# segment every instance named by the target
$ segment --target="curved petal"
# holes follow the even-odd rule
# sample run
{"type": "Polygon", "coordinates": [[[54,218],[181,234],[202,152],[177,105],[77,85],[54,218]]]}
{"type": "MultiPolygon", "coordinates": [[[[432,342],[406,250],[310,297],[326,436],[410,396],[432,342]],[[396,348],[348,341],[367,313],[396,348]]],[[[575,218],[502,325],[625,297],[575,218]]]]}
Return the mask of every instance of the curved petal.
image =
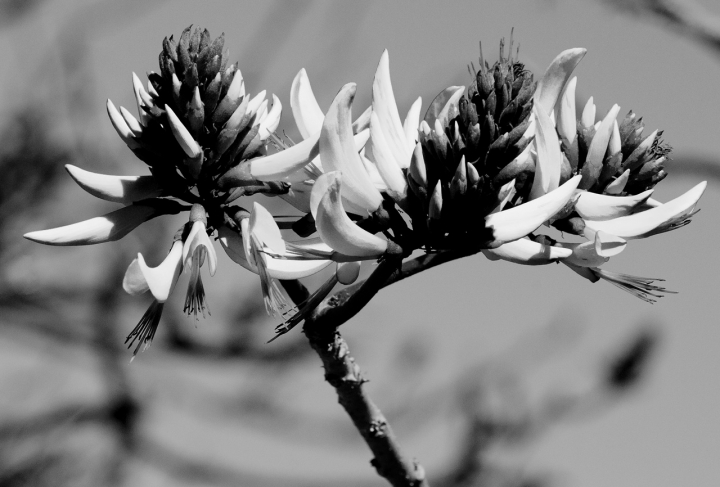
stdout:
{"type": "Polygon", "coordinates": [[[573,48],[561,52],[551,63],[544,74],[538,85],[534,95],[534,106],[539,109],[548,116],[553,110],[563,89],[570,78],[574,69],[586,54],[587,50],[583,48],[573,48]]]}
{"type": "Polygon", "coordinates": [[[566,140],[567,144],[572,144],[577,134],[577,124],[576,105],[575,100],[577,77],[574,77],[568,81],[563,92],[560,103],[558,104],[556,118],[557,128],[561,137],[566,140]]]}
{"type": "Polygon", "coordinates": [[[534,107],[533,111],[536,121],[536,130],[535,143],[537,147],[537,162],[532,186],[529,197],[531,200],[539,197],[557,188],[559,184],[563,159],[556,130],[548,115],[542,111],[534,107]]]}
{"type": "Polygon", "coordinates": [[[372,96],[372,108],[379,120],[391,151],[397,161],[404,161],[408,157],[412,150],[408,145],[404,130],[400,118],[390,78],[388,50],[385,50],[381,56],[373,81],[372,96]]]}
{"type": "Polygon", "coordinates": [[[303,67],[298,73],[294,79],[291,88],[290,98],[291,108],[295,122],[302,137],[306,139],[321,130],[324,117],[324,115],[317,102],[313,92],[305,69],[303,67]]]}
{"type": "Polygon", "coordinates": [[[486,249],[482,250],[483,254],[490,260],[497,260],[499,259],[522,265],[544,265],[557,262],[562,259],[568,258],[572,254],[572,250],[543,244],[526,238],[520,239],[506,243],[494,249],[486,249]]]}
{"type": "MultiPolygon", "coordinates": [[[[307,277],[320,271],[330,265],[333,261],[329,260],[291,260],[274,258],[267,255],[265,260],[268,272],[275,279],[289,280],[307,277]]],[[[220,244],[232,260],[252,272],[257,273],[257,268],[250,265],[245,256],[245,247],[243,241],[242,235],[223,225],[218,231],[220,244]]]]}
{"type": "Polygon", "coordinates": [[[601,231],[626,239],[642,238],[673,229],[682,224],[692,215],[696,205],[706,188],[707,184],[705,181],[700,183],[682,195],[660,206],[642,212],[605,221],[586,221],[585,234],[589,236],[596,232],[601,231]]]}
{"type": "Polygon", "coordinates": [[[564,207],[571,198],[582,176],[575,176],[558,188],[536,199],[513,208],[489,215],[485,219],[485,226],[492,231],[493,239],[488,243],[492,247],[496,247],[503,243],[509,242],[524,237],[539,227],[564,207]]]}
{"type": "Polygon", "coordinates": [[[252,235],[255,235],[262,244],[277,253],[284,253],[286,249],[284,240],[278,226],[273,217],[268,210],[258,203],[254,201],[252,211],[250,216],[249,231],[252,235]]]}
{"type": "Polygon", "coordinates": [[[99,174],[84,170],[70,164],[66,164],[65,168],[76,183],[83,189],[95,197],[109,201],[127,204],[147,198],[161,196],[163,191],[161,186],[152,175],[140,176],[119,176],[99,174]]]}
{"type": "Polygon", "coordinates": [[[618,196],[604,195],[580,190],[578,198],[575,204],[575,209],[581,217],[587,220],[604,221],[632,214],[634,209],[645,202],[652,194],[654,190],[651,189],[637,195],[625,196],[618,196]]]}
{"type": "Polygon", "coordinates": [[[365,168],[355,147],[351,124],[351,107],[356,91],[356,86],[353,82],[344,86],[336,96],[331,105],[324,120],[319,143],[321,160],[325,171],[342,171],[344,187],[344,197],[356,205],[368,211],[376,211],[383,201],[379,191],[374,186],[365,168]]]}
{"type": "Polygon", "coordinates": [[[324,242],[337,252],[351,257],[366,258],[378,257],[384,253],[387,248],[387,242],[380,238],[362,229],[349,219],[342,205],[340,194],[341,180],[341,174],[335,174],[319,204],[317,211],[316,226],[320,235],[324,242]]]}
{"type": "Polygon", "coordinates": [[[191,268],[189,261],[196,255],[195,250],[202,245],[206,248],[210,274],[212,277],[215,273],[217,265],[217,257],[213,246],[207,234],[205,224],[200,221],[195,221],[186,239],[183,247],[182,258],[185,268],[191,268]]]}
{"type": "Polygon", "coordinates": [[[273,103],[272,107],[260,124],[258,132],[262,141],[266,140],[270,135],[270,134],[275,132],[279,124],[282,112],[282,104],[278,97],[273,94],[273,103]]]}
{"type": "Polygon", "coordinates": [[[616,103],[609,111],[596,131],[589,146],[587,156],[581,172],[583,176],[583,180],[579,186],[582,189],[590,189],[597,182],[603,167],[603,163],[610,139],[612,135],[615,121],[620,108],[616,103]]]}
{"type": "Polygon", "coordinates": [[[30,240],[43,244],[61,246],[90,245],[119,240],[141,224],[148,220],[160,215],[171,213],[155,207],[146,205],[130,205],[102,216],[57,228],[26,233],[24,237],[30,240]]]}
{"type": "Polygon", "coordinates": [[[410,164],[409,156],[407,161],[398,161],[394,158],[385,138],[380,122],[375,113],[371,114],[370,132],[373,140],[374,158],[379,173],[386,185],[391,195],[395,199],[404,199],[407,189],[407,181],[402,171],[401,167],[408,167],[410,164]]]}
{"type": "Polygon", "coordinates": [[[137,258],[138,266],[154,298],[161,303],[165,302],[168,298],[177,281],[182,270],[182,263],[183,243],[178,240],[173,245],[169,253],[160,265],[154,268],[148,267],[141,253],[139,253],[137,258]]]}
{"type": "Polygon", "coordinates": [[[407,114],[403,124],[408,150],[411,154],[415,147],[415,146],[418,141],[418,131],[420,120],[420,113],[422,105],[422,97],[418,97],[412,105],[407,114]]]}
{"type": "MultiPolygon", "coordinates": [[[[250,161],[250,171],[252,178],[264,181],[278,181],[300,170],[318,155],[318,141],[320,137],[320,131],[312,136],[293,146],[279,152],[267,156],[256,158],[250,161]]],[[[229,182],[236,178],[241,178],[242,165],[235,167],[222,176],[221,180],[229,182]]]]}
{"type": "Polygon", "coordinates": [[[138,295],[146,292],[149,290],[149,286],[141,270],[138,262],[138,258],[135,258],[130,264],[127,269],[123,279],[123,288],[129,295],[138,295]]]}

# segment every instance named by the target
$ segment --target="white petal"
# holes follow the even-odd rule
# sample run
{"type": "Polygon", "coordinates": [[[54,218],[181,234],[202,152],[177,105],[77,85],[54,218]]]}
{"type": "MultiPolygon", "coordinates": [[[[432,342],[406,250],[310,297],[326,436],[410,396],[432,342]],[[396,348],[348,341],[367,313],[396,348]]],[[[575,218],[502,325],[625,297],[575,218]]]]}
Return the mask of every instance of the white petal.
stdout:
{"type": "Polygon", "coordinates": [[[382,202],[382,197],[373,184],[363,165],[354,143],[351,124],[351,105],[355,95],[356,87],[354,83],[349,83],[342,88],[333,101],[324,120],[319,143],[320,147],[320,155],[325,171],[341,171],[344,185],[344,197],[361,208],[371,212],[377,210],[382,202]]]}
{"type": "Polygon", "coordinates": [[[191,230],[186,239],[183,247],[182,260],[186,269],[191,267],[189,262],[195,255],[195,250],[202,245],[206,248],[210,274],[212,277],[215,273],[217,265],[217,257],[213,246],[207,234],[205,224],[200,221],[196,221],[191,228],[191,230]]]}
{"type": "Polygon", "coordinates": [[[173,134],[186,155],[190,158],[196,158],[202,154],[202,151],[198,143],[195,141],[190,133],[170,107],[166,105],[165,108],[170,127],[173,134]]]}
{"type": "Polygon", "coordinates": [[[625,196],[615,196],[605,195],[583,191],[578,191],[579,196],[575,204],[575,209],[583,219],[590,220],[602,221],[624,216],[631,214],[634,209],[646,201],[654,191],[648,190],[637,195],[625,196]]]}
{"type": "Polygon", "coordinates": [[[571,198],[582,176],[575,176],[558,188],[540,197],[516,207],[486,216],[485,226],[493,231],[493,240],[490,245],[494,246],[519,239],[529,234],[562,209],[571,198]]]}
{"type": "Polygon", "coordinates": [[[409,110],[404,121],[403,126],[408,149],[411,154],[418,140],[418,129],[420,121],[420,113],[422,105],[422,97],[418,97],[409,110]]]}
{"type": "Polygon", "coordinates": [[[402,171],[401,167],[408,167],[410,164],[410,157],[405,161],[399,161],[395,160],[383,132],[380,122],[375,113],[371,115],[370,131],[374,146],[374,160],[377,165],[378,172],[387,186],[392,197],[400,200],[404,199],[407,191],[407,181],[402,171]]]}
{"type": "Polygon", "coordinates": [[[620,108],[616,103],[609,111],[605,118],[599,124],[589,146],[585,164],[584,164],[581,172],[584,178],[580,186],[583,189],[589,189],[597,180],[600,175],[603,166],[603,162],[613,130],[616,118],[620,108]]]}
{"type": "Polygon", "coordinates": [[[620,194],[624,189],[629,179],[630,174],[630,170],[627,169],[618,177],[605,188],[604,193],[612,195],[620,194]]]}
{"type": "Polygon", "coordinates": [[[183,243],[178,240],[173,245],[170,252],[159,266],[152,268],[147,266],[142,255],[138,254],[138,265],[143,275],[154,298],[161,303],[165,302],[168,298],[177,281],[182,269],[182,261],[183,243]]]}
{"type": "Polygon", "coordinates": [[[108,114],[112,124],[118,134],[130,149],[135,149],[140,147],[140,144],[134,139],[134,135],[128,126],[125,120],[109,98],[106,105],[108,114]]]}
{"type": "Polygon", "coordinates": [[[529,199],[534,199],[544,195],[558,187],[563,159],[556,130],[547,114],[534,108],[533,112],[537,121],[536,127],[537,131],[535,139],[535,143],[537,147],[537,161],[532,188],[530,189],[529,199]]]}
{"type": "Polygon", "coordinates": [[[275,252],[282,253],[285,251],[285,242],[278,226],[270,212],[257,202],[254,202],[252,211],[250,217],[249,228],[249,232],[257,237],[260,242],[275,252]]]}
{"type": "Polygon", "coordinates": [[[577,77],[573,77],[567,84],[565,88],[560,102],[557,107],[557,116],[556,114],[557,127],[559,134],[566,140],[568,144],[572,144],[577,134],[577,122],[575,98],[577,77]]]}
{"type": "Polygon", "coordinates": [[[162,189],[155,178],[151,175],[141,176],[121,176],[107,175],[90,172],[69,164],[64,167],[80,187],[95,197],[109,201],[127,204],[144,199],[162,195],[162,189]]]}
{"type": "Polygon", "coordinates": [[[272,108],[262,122],[260,123],[259,132],[261,140],[266,140],[277,128],[279,124],[282,112],[282,105],[278,97],[273,94],[273,103],[272,108]]]}
{"type": "Polygon", "coordinates": [[[664,230],[671,228],[673,224],[679,223],[692,214],[698,201],[706,188],[707,182],[702,182],[684,194],[660,206],[638,213],[605,221],[586,221],[585,236],[593,236],[594,232],[601,231],[626,239],[643,238],[664,230]]]}
{"type": "Polygon", "coordinates": [[[130,205],[105,215],[80,222],[56,228],[26,233],[24,237],[30,240],[43,244],[61,246],[88,245],[118,240],[144,222],[165,212],[146,205],[130,205]]]}
{"type": "Polygon", "coordinates": [[[551,63],[539,83],[534,96],[534,106],[549,116],[553,110],[563,89],[570,78],[574,69],[584,56],[587,50],[583,48],[572,48],[564,51],[557,56],[551,63]]]}
{"type": "Polygon", "coordinates": [[[321,130],[324,117],[324,115],[317,102],[313,92],[305,69],[303,68],[298,73],[292,83],[290,98],[291,108],[295,122],[302,137],[305,139],[321,130]]]}
{"type": "Polygon", "coordinates": [[[386,49],[382,55],[376,71],[373,83],[372,107],[380,122],[390,148],[397,161],[404,161],[407,154],[408,158],[412,149],[408,147],[404,130],[400,118],[395,99],[391,82],[389,68],[389,59],[388,52],[386,49]]]}
{"type": "Polygon", "coordinates": [[[347,256],[361,258],[375,258],[383,254],[387,248],[386,241],[362,229],[349,219],[342,205],[340,192],[341,184],[341,174],[336,174],[328,186],[327,191],[321,200],[317,210],[316,226],[323,241],[334,250],[347,256]]]}
{"type": "Polygon", "coordinates": [[[596,112],[596,107],[593,101],[592,95],[587,101],[582,113],[581,118],[581,122],[585,127],[589,127],[594,126],[595,122],[596,112]]]}
{"type": "Polygon", "coordinates": [[[486,249],[482,251],[485,256],[492,260],[500,259],[514,263],[524,265],[544,265],[557,262],[561,259],[567,258],[572,254],[572,250],[543,244],[534,241],[526,238],[522,238],[511,242],[506,243],[494,249],[486,249]]]}
{"type": "MultiPolygon", "coordinates": [[[[250,163],[250,171],[253,178],[263,181],[275,181],[280,180],[300,170],[318,155],[318,141],[320,137],[320,131],[313,136],[289,148],[267,156],[252,159],[250,163]]],[[[232,175],[235,171],[231,170],[222,178],[232,175]]]]}

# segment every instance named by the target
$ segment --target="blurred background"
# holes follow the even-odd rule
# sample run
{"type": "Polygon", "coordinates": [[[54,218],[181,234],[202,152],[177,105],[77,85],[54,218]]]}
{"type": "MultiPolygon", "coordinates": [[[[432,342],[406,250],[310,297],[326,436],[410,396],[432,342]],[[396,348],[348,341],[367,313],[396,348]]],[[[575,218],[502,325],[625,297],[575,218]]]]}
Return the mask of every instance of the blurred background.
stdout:
{"type": "Polygon", "coordinates": [[[21,239],[24,232],[68,224],[116,209],[84,192],[64,173],[64,163],[107,174],[143,174],[146,170],[116,135],[104,112],[106,99],[135,110],[130,76],[156,70],[162,39],[192,24],[207,27],[214,37],[224,31],[232,58],[238,61],[251,94],[264,89],[279,96],[285,107],[280,127],[293,139],[297,134],[289,107],[290,82],[304,66],[323,110],[346,81],[358,82],[357,108],[369,105],[372,78],[382,50],[389,49],[392,80],[402,117],[418,95],[426,105],[445,86],[470,83],[466,65],[477,61],[479,40],[490,63],[496,59],[498,42],[513,29],[521,60],[538,78],[557,53],[572,46],[589,49],[578,70],[578,103],[593,95],[600,117],[615,103],[644,117],[648,132],[659,127],[674,150],[668,177],[654,195],[665,202],[707,178],[710,184],[691,226],[637,242],[604,267],[610,270],[666,279],[666,287],[679,292],[651,306],[604,282],[590,284],[561,265],[533,268],[488,261],[479,255],[441,266],[386,289],[341,330],[369,382],[367,390],[387,416],[407,454],[422,463],[433,486],[636,486],[717,485],[720,480],[720,335],[718,298],[720,182],[720,95],[720,8],[711,0],[689,6],[665,0],[559,0],[339,2],[0,0],[0,452],[0,486],[276,486],[385,485],[369,464],[370,453],[340,407],[303,335],[297,329],[268,345],[275,322],[265,316],[257,277],[234,265],[221,251],[218,274],[205,281],[212,316],[198,322],[181,314],[184,279],[168,303],[153,347],[130,364],[123,342],[149,304],[149,297],[129,298],[120,287],[126,266],[139,251],[152,263],[161,261],[179,219],[155,220],[116,243],[80,248],[48,248],[21,239]]]}

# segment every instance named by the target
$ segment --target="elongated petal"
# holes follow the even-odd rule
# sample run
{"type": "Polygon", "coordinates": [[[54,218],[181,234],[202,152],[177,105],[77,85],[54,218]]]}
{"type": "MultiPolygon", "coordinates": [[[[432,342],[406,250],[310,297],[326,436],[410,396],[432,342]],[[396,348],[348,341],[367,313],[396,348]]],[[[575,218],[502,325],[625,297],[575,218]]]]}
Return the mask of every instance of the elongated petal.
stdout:
{"type": "Polygon", "coordinates": [[[190,133],[170,107],[166,105],[165,108],[170,128],[177,141],[187,156],[191,158],[197,158],[202,152],[199,144],[195,141],[190,133]]]}
{"type": "Polygon", "coordinates": [[[327,191],[321,200],[317,210],[316,226],[320,235],[324,242],[337,252],[351,257],[366,258],[380,257],[388,247],[386,241],[362,229],[349,219],[342,205],[340,192],[341,184],[341,175],[337,173],[328,186],[327,191]]]}
{"type": "Polygon", "coordinates": [[[408,149],[411,154],[418,140],[418,131],[420,120],[420,113],[422,105],[422,97],[418,97],[409,110],[404,121],[403,126],[408,149]]]}
{"type": "Polygon", "coordinates": [[[293,81],[291,89],[290,98],[291,108],[295,122],[302,137],[306,139],[321,130],[324,117],[324,115],[317,102],[313,92],[305,69],[303,68],[298,73],[293,81]]]}
{"type": "Polygon", "coordinates": [[[460,99],[463,95],[465,90],[465,86],[454,86],[452,92],[450,92],[445,104],[437,115],[436,120],[439,121],[442,126],[446,126],[450,121],[450,117],[451,111],[454,115],[458,113],[458,104],[460,99]]]}
{"type": "Polygon", "coordinates": [[[120,113],[111,101],[108,98],[106,106],[112,124],[118,134],[130,149],[135,149],[140,147],[140,145],[135,139],[133,133],[120,113]]]}
{"type": "Polygon", "coordinates": [[[130,205],[104,215],[80,222],[56,228],[26,233],[23,237],[42,244],[60,246],[90,245],[119,240],[141,224],[159,215],[177,213],[180,209],[170,206],[130,205]]]}
{"type": "MultiPolygon", "coordinates": [[[[267,256],[266,261],[267,269],[272,278],[279,279],[300,279],[315,274],[330,265],[334,261],[328,260],[294,260],[280,259],[267,256]]],[[[257,268],[249,264],[245,256],[244,244],[242,236],[228,227],[223,226],[218,231],[220,244],[231,259],[238,264],[252,272],[257,273],[257,268]]]]}
{"type": "Polygon", "coordinates": [[[585,231],[587,237],[595,232],[600,231],[626,239],[643,238],[658,233],[670,230],[682,225],[692,214],[698,201],[702,195],[707,185],[706,181],[702,182],[680,196],[660,206],[638,213],[605,221],[597,221],[587,220],[585,231]]]}
{"type": "MultiPolygon", "coordinates": [[[[450,86],[439,93],[433,100],[427,110],[423,119],[424,122],[431,126],[434,125],[436,119],[440,117],[441,112],[445,111],[447,117],[447,110],[445,110],[451,99],[458,98],[457,94],[458,92],[462,93],[464,86],[450,86]]],[[[445,122],[441,121],[441,124],[445,124],[447,120],[445,122]]]]}
{"type": "Polygon", "coordinates": [[[388,50],[385,50],[382,55],[376,71],[373,83],[372,107],[380,122],[387,140],[389,146],[396,160],[404,162],[406,154],[411,153],[411,148],[408,147],[404,130],[401,122],[390,78],[388,50]]]}
{"type": "Polygon", "coordinates": [[[142,135],[143,130],[141,124],[128,110],[121,106],[120,111],[123,118],[129,128],[133,134],[133,135],[138,137],[142,135]]]}
{"type": "Polygon", "coordinates": [[[603,167],[603,162],[613,130],[620,107],[615,103],[601,123],[592,139],[582,171],[583,180],[579,187],[582,189],[590,189],[597,181],[603,167]]]}
{"type": "Polygon", "coordinates": [[[582,243],[568,243],[560,242],[559,245],[565,249],[571,251],[571,255],[566,258],[565,261],[570,264],[581,267],[596,267],[601,265],[608,261],[609,259],[600,255],[596,251],[596,241],[587,241],[582,243]]]}
{"type": "Polygon", "coordinates": [[[182,242],[178,240],[173,245],[169,253],[159,266],[152,268],[147,266],[141,253],[137,255],[138,265],[146,281],[150,291],[158,302],[163,303],[167,300],[178,279],[182,269],[182,256],[183,246],[182,242]]]}
{"type": "Polygon", "coordinates": [[[264,119],[260,124],[258,133],[259,133],[261,140],[266,140],[277,128],[279,124],[282,111],[282,105],[278,97],[273,94],[273,103],[272,108],[264,119]]]}
{"type": "Polygon", "coordinates": [[[587,51],[583,48],[573,48],[561,52],[551,63],[539,83],[534,96],[534,106],[548,116],[553,110],[563,89],[570,78],[574,69],[582,59],[587,51]]]}
{"type": "Polygon", "coordinates": [[[620,194],[624,189],[629,179],[630,174],[630,170],[626,169],[624,172],[605,188],[604,193],[611,195],[620,194]]]}
{"type": "Polygon", "coordinates": [[[351,105],[355,95],[356,87],[354,83],[349,83],[344,86],[336,96],[331,105],[324,120],[319,143],[320,147],[320,156],[325,171],[342,171],[344,197],[356,205],[368,211],[375,211],[382,204],[382,198],[379,192],[374,186],[365,168],[355,147],[351,124],[351,105]]]}
{"type": "Polygon", "coordinates": [[[265,102],[266,94],[266,90],[263,90],[251,99],[248,103],[248,113],[257,113],[261,105],[265,102]]]}
{"type": "Polygon", "coordinates": [[[579,195],[575,205],[575,209],[581,217],[587,220],[603,221],[628,215],[632,213],[634,209],[646,201],[654,191],[648,190],[637,195],[625,196],[614,196],[598,194],[585,191],[578,191],[579,195]]]}
{"type": "Polygon", "coordinates": [[[406,165],[395,160],[384,136],[380,122],[375,113],[371,114],[370,133],[373,140],[374,160],[377,165],[378,172],[387,186],[389,194],[397,201],[404,200],[407,189],[407,182],[405,176],[402,171],[401,167],[408,167],[410,163],[409,156],[406,165]]]}
{"type": "Polygon", "coordinates": [[[533,110],[537,122],[536,127],[537,133],[535,138],[535,142],[537,147],[537,161],[532,188],[530,192],[529,199],[535,199],[557,188],[559,184],[563,158],[560,148],[556,130],[552,122],[547,114],[535,108],[533,110]]]}
{"type": "Polygon", "coordinates": [[[572,254],[572,250],[558,247],[551,246],[539,243],[526,238],[520,239],[506,243],[494,249],[486,249],[481,252],[490,260],[497,260],[499,259],[522,265],[546,265],[567,258],[572,254]]]}
{"type": "Polygon", "coordinates": [[[129,294],[134,296],[135,295],[143,294],[149,290],[149,286],[140,268],[137,257],[130,264],[127,269],[123,279],[123,289],[129,294]]]}
{"type": "Polygon", "coordinates": [[[594,126],[595,122],[596,114],[596,106],[594,103],[594,98],[591,96],[587,101],[583,109],[581,116],[581,123],[586,127],[590,127],[594,126]]]}
{"type": "Polygon", "coordinates": [[[509,242],[524,237],[539,227],[561,209],[571,198],[580,181],[581,176],[575,176],[558,188],[536,199],[513,208],[489,215],[485,218],[485,224],[493,233],[493,239],[489,242],[489,247],[496,247],[503,243],[509,242]]]}
{"type": "Polygon", "coordinates": [[[160,196],[163,191],[155,178],[151,175],[141,176],[117,176],[94,173],[66,163],[65,168],[78,185],[93,196],[108,201],[127,204],[147,198],[160,196]]]}
{"type": "Polygon", "coordinates": [[[149,114],[144,110],[143,106],[151,107],[153,104],[152,100],[144,88],[142,82],[137,75],[133,71],[132,76],[133,88],[135,96],[138,112],[139,119],[143,126],[146,126],[149,119],[149,114]]]}
{"type": "Polygon", "coordinates": [[[201,246],[205,247],[207,255],[207,259],[209,266],[210,275],[213,276],[215,273],[217,265],[217,257],[213,246],[207,234],[205,224],[200,221],[195,221],[186,239],[183,247],[182,258],[185,268],[190,269],[191,267],[189,260],[194,259],[196,249],[201,246]]]}
{"type": "Polygon", "coordinates": [[[556,121],[558,131],[561,137],[565,139],[567,144],[572,144],[577,134],[577,124],[576,105],[575,100],[577,77],[574,77],[568,81],[563,92],[560,102],[557,107],[556,121]]]}
{"type": "MultiPolygon", "coordinates": [[[[253,178],[263,181],[275,181],[280,180],[300,170],[317,156],[319,152],[318,141],[320,137],[320,131],[312,136],[297,144],[289,148],[268,156],[253,159],[250,163],[250,171],[253,178]]],[[[222,178],[230,180],[235,177],[241,170],[239,165],[227,172],[222,178]]]]}
{"type": "Polygon", "coordinates": [[[272,215],[267,209],[257,202],[254,202],[252,211],[250,216],[249,229],[250,233],[256,236],[263,245],[268,247],[277,253],[285,253],[285,243],[280,230],[272,215]]]}

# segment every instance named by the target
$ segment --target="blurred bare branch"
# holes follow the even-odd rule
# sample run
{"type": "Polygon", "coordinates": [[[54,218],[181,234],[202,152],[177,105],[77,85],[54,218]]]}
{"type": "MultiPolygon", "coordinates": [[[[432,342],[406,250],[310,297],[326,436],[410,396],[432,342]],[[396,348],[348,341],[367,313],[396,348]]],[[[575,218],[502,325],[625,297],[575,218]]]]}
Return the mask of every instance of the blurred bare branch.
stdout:
{"type": "Polygon", "coordinates": [[[720,55],[720,15],[711,12],[693,0],[604,0],[608,3],[622,10],[638,15],[651,16],[666,23],[684,35],[695,39],[713,50],[720,55]]]}

